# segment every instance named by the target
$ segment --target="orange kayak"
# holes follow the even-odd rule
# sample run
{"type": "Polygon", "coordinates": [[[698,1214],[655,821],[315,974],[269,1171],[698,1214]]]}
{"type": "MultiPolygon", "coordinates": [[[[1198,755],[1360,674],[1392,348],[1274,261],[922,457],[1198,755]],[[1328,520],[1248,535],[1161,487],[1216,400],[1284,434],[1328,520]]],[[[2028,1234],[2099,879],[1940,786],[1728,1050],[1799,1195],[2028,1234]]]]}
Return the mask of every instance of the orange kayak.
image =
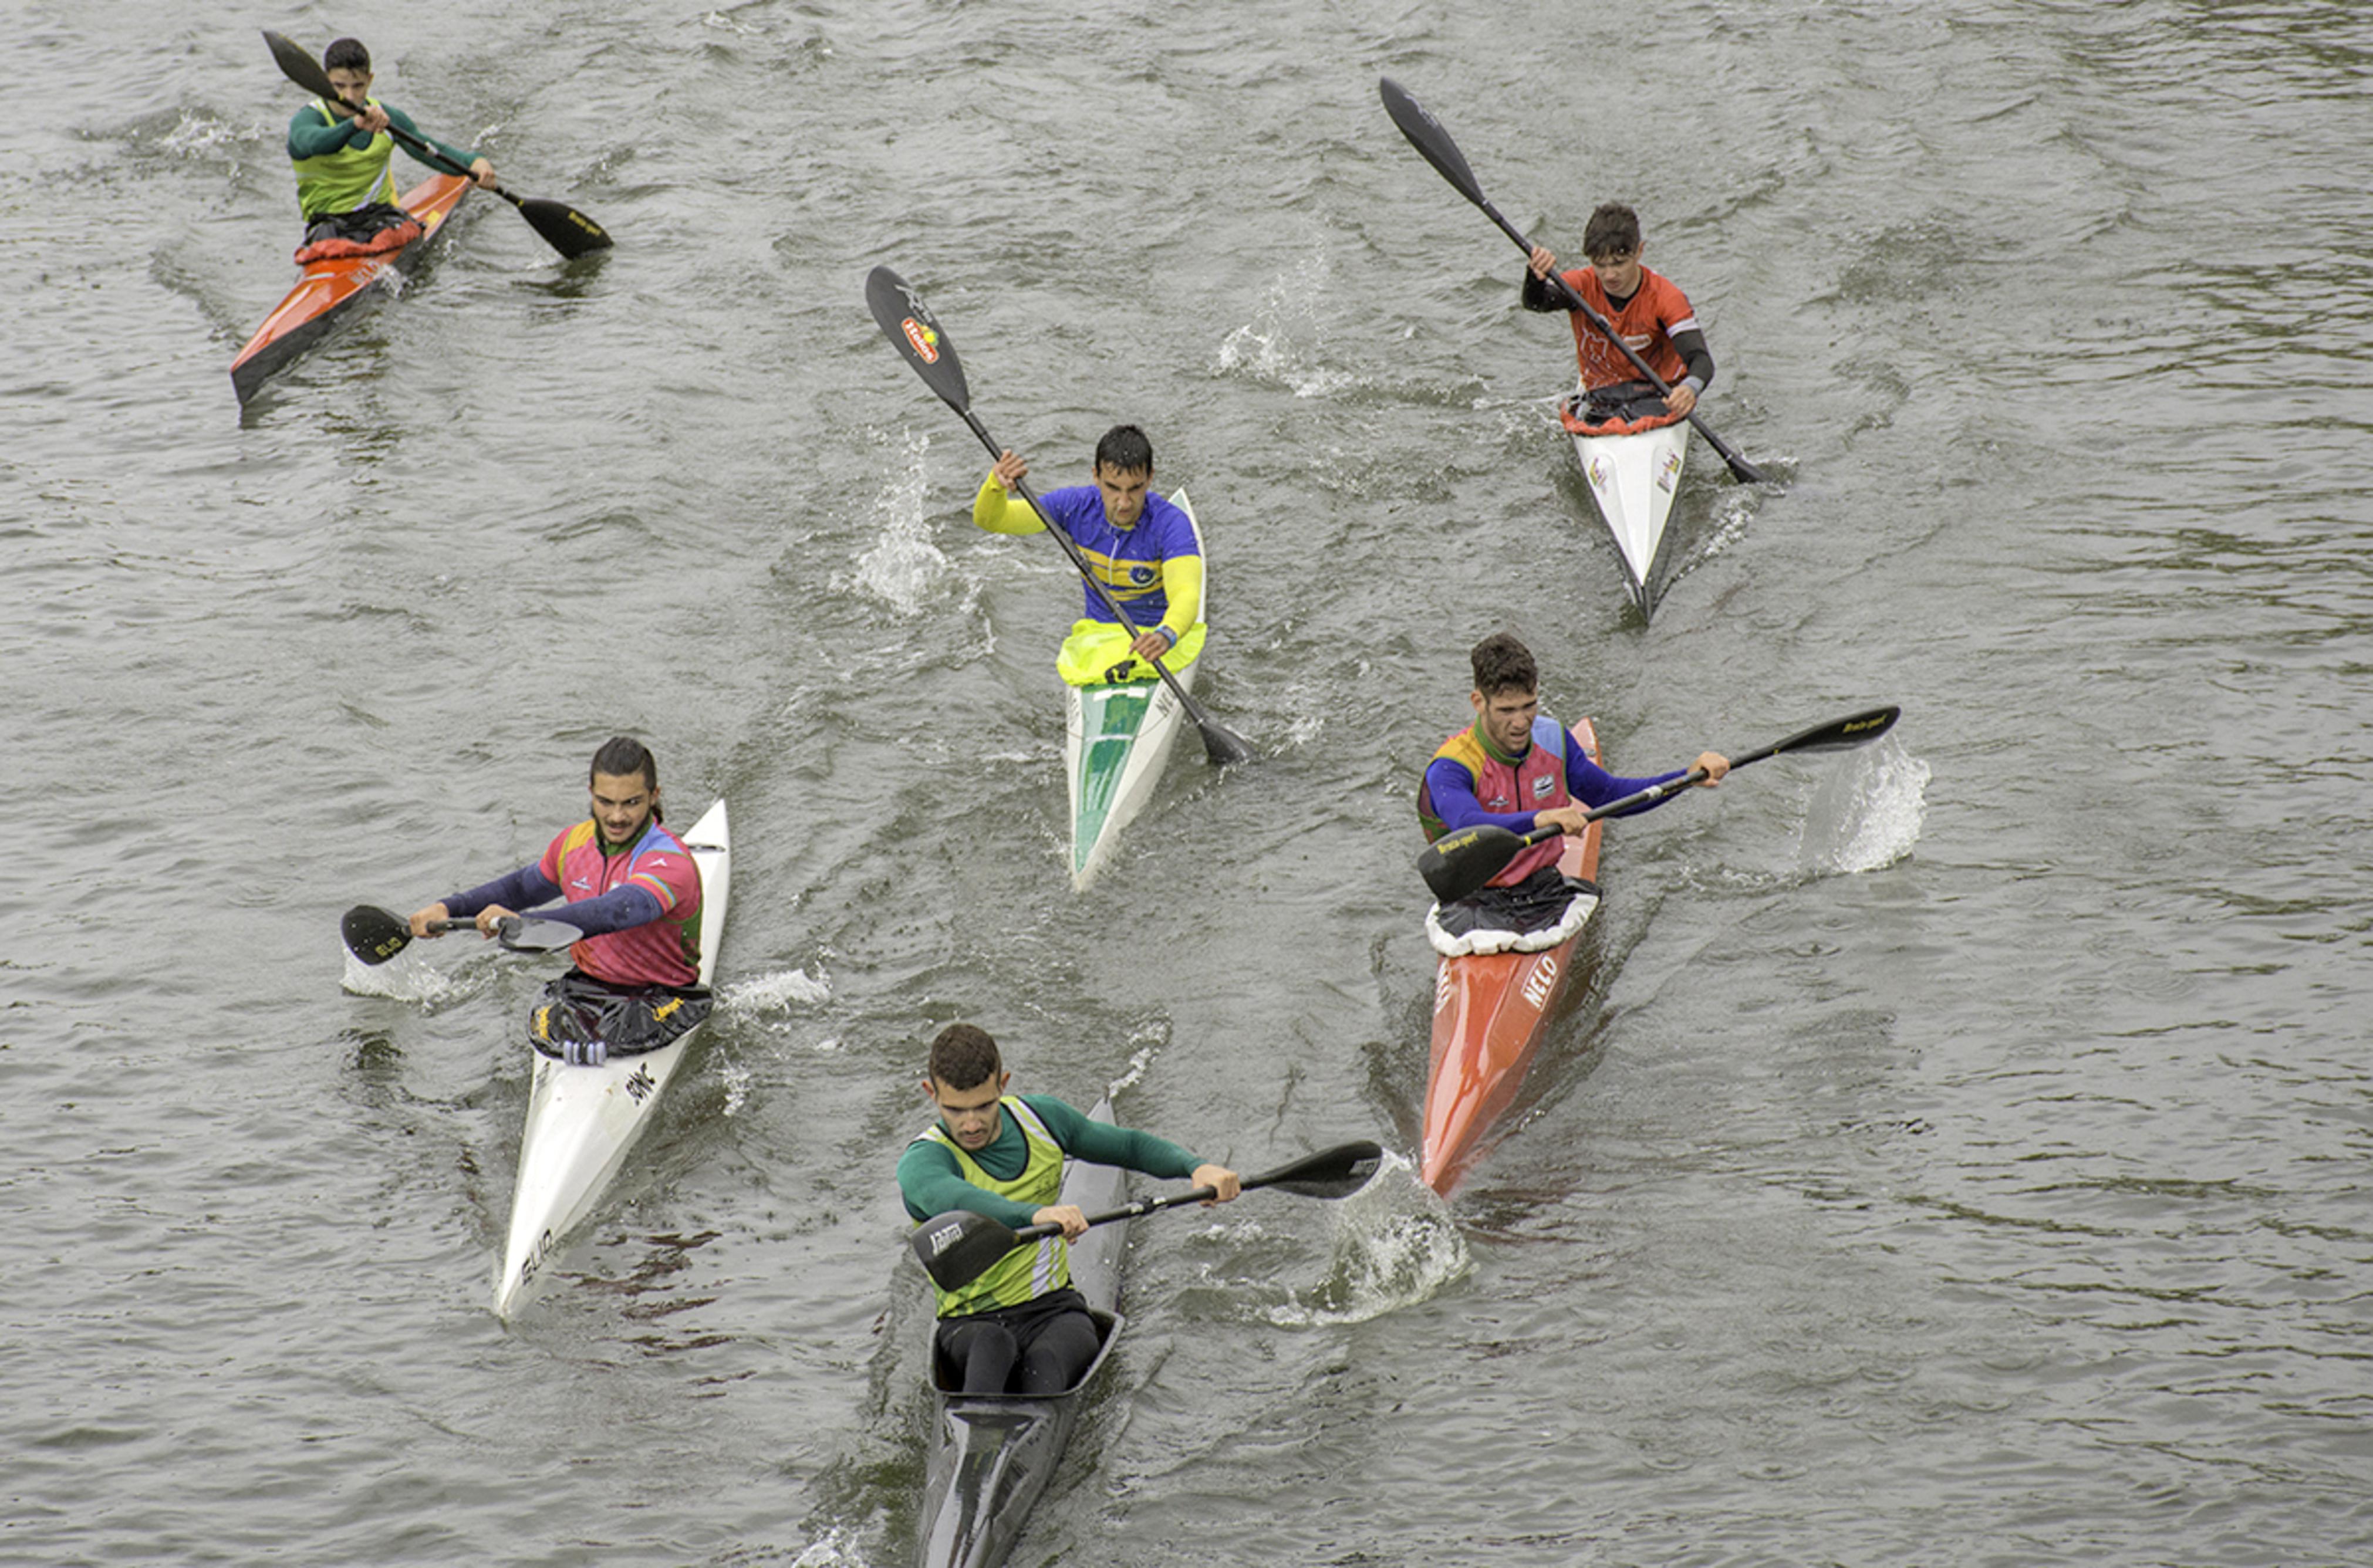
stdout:
{"type": "MultiPolygon", "coordinates": [[[[1425,1183],[1445,1197],[1486,1149],[1488,1137],[1514,1097],[1571,982],[1573,955],[1582,933],[1578,931],[1556,946],[1539,952],[1479,954],[1439,957],[1432,1029],[1432,1055],[1424,1102],[1420,1175],[1425,1183]]],[[[1581,837],[1568,837],[1559,866],[1567,875],[1595,882],[1603,824],[1593,823],[1581,837]]],[[[1572,727],[1592,762],[1600,760],[1594,728],[1585,720],[1572,727]]]]}
{"type": "Polygon", "coordinates": [[[434,175],[405,193],[398,204],[420,220],[424,234],[399,251],[321,261],[307,265],[295,287],[265,320],[232,363],[231,375],[240,403],[246,404],[265,380],[321,339],[366,297],[379,291],[392,275],[411,272],[424,255],[430,241],[473,182],[464,177],[434,175]]]}

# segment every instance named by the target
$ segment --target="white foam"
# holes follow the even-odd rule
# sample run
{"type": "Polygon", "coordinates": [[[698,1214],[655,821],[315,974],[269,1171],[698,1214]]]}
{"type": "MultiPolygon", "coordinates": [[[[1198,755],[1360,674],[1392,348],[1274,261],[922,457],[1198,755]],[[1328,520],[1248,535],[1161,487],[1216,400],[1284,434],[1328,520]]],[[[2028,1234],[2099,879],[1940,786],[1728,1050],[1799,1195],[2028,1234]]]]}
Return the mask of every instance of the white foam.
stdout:
{"type": "Polygon", "coordinates": [[[1253,320],[1231,331],[1219,350],[1218,366],[1222,372],[1241,372],[1257,380],[1280,384],[1303,398],[1330,395],[1356,384],[1354,376],[1322,364],[1326,345],[1318,313],[1321,301],[1330,298],[1331,255],[1321,246],[1296,267],[1273,281],[1253,320]]]}
{"type": "Polygon", "coordinates": [[[1813,792],[1800,840],[1799,865],[1815,874],[1863,872],[1880,869],[1910,856],[1924,823],[1924,788],[1932,774],[1927,765],[1908,754],[1896,738],[1890,735],[1847,765],[1831,769],[1813,792]]]}
{"type": "Polygon", "coordinates": [[[738,1013],[789,1013],[795,1006],[821,1004],[831,998],[829,983],[822,977],[810,977],[804,970],[796,968],[741,979],[717,991],[718,1001],[725,1008],[738,1013]]]}
{"type": "Polygon", "coordinates": [[[880,527],[879,543],[856,559],[857,582],[864,591],[891,606],[898,615],[911,617],[922,613],[939,584],[954,570],[945,555],[931,542],[928,510],[929,488],[925,459],[930,438],[911,431],[905,434],[905,468],[886,481],[875,500],[874,512],[880,527]]]}
{"type": "Polygon", "coordinates": [[[1337,1223],[1333,1260],[1327,1277],[1305,1295],[1295,1293],[1264,1315],[1274,1324],[1292,1327],[1359,1323],[1429,1299],[1471,1270],[1471,1258],[1462,1236],[1440,1197],[1418,1180],[1415,1164],[1388,1152],[1376,1177],[1357,1194],[1332,1208],[1337,1223]]]}

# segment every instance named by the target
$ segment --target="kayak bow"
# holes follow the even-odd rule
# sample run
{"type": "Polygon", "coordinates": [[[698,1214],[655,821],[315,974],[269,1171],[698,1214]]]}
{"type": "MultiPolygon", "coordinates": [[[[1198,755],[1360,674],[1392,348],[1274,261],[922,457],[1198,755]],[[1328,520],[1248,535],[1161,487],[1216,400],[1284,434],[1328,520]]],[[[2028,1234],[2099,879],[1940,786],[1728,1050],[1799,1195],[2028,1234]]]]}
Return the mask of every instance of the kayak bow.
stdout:
{"type": "MultiPolygon", "coordinates": [[[[1555,946],[1537,952],[1478,953],[1438,957],[1429,1071],[1423,1107],[1420,1178],[1446,1197],[1487,1147],[1490,1132],[1514,1100],[1572,981],[1574,957],[1585,924],[1555,946]]],[[[1566,837],[1559,868],[1570,877],[1595,883],[1603,824],[1593,821],[1582,835],[1566,837]]],[[[1600,760],[1594,728],[1586,719],[1572,727],[1591,761],[1600,760]]]]}
{"type": "MultiPolygon", "coordinates": [[[[1098,1355],[1072,1387],[1054,1396],[967,1395],[949,1388],[953,1369],[940,1364],[935,1340],[932,1353],[933,1443],[919,1527],[918,1561],[925,1568],[994,1568],[1005,1561],[1034,1506],[1055,1475],[1089,1387],[1111,1353],[1125,1322],[1116,1311],[1125,1222],[1094,1227],[1069,1246],[1073,1286],[1084,1296],[1103,1335],[1098,1355]]],[[[1058,1201],[1091,1212],[1119,1204],[1127,1178],[1122,1168],[1073,1160],[1066,1174],[1058,1201]]],[[[1108,1097],[1096,1106],[1091,1119],[1109,1123],[1113,1118],[1108,1097]]]]}
{"type": "Polygon", "coordinates": [[[244,406],[267,380],[328,335],[368,298],[389,290],[393,280],[416,269],[453,210],[473,186],[468,178],[440,175],[428,179],[406,193],[398,204],[421,222],[423,233],[400,250],[367,255],[331,258],[306,264],[297,284],[263,322],[234,360],[230,373],[239,401],[244,406]]]}
{"type": "MultiPolygon", "coordinates": [[[[1120,829],[1138,815],[1151,796],[1186,716],[1182,705],[1164,682],[1152,679],[1087,687],[1067,685],[1067,775],[1072,831],[1070,866],[1075,891],[1084,890],[1105,864],[1120,829]]],[[[1185,490],[1171,496],[1194,528],[1199,553],[1204,542],[1185,490]]],[[[1174,672],[1179,687],[1191,693],[1200,660],[1174,672]]],[[[1209,606],[1209,554],[1205,554],[1204,616],[1209,606]]]]}
{"type": "MultiPolygon", "coordinates": [[[[591,1211],[649,1124],[692,1044],[707,1026],[703,1022],[655,1050],[611,1059],[598,1066],[572,1065],[536,1050],[505,1254],[495,1285],[493,1309],[503,1318],[512,1316],[572,1232],[591,1211]]],[[[730,894],[730,835],[725,803],[720,799],[683,837],[701,877],[702,899],[699,977],[704,986],[712,980],[730,894]]]]}

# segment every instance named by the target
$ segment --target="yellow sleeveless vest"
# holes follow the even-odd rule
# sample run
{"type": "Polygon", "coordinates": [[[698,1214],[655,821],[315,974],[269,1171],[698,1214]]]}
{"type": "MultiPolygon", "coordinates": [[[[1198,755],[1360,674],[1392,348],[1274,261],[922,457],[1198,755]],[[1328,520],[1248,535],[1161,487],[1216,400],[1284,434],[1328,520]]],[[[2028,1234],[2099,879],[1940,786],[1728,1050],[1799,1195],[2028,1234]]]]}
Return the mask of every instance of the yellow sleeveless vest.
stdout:
{"type": "MultiPolygon", "coordinates": [[[[953,1293],[934,1285],[940,1318],[961,1316],[995,1308],[1019,1305],[1071,1283],[1067,1241],[1059,1234],[1013,1249],[972,1282],[953,1293]]],[[[1029,1154],[1021,1175],[1011,1182],[995,1177],[979,1165],[936,1121],[922,1137],[935,1139],[953,1152],[964,1177],[972,1184],[1036,1210],[1058,1201],[1065,1155],[1042,1121],[1018,1096],[1007,1095],[999,1104],[1023,1132],[1029,1154]]]]}
{"type": "MultiPolygon", "coordinates": [[[[391,170],[393,139],[384,131],[376,134],[361,149],[344,145],[335,153],[291,161],[298,178],[299,205],[308,221],[331,214],[351,211],[376,202],[393,205],[398,199],[391,170]]],[[[312,104],[328,123],[337,123],[337,115],[319,98],[312,104]]],[[[379,99],[366,99],[369,106],[378,107],[379,99]]]]}

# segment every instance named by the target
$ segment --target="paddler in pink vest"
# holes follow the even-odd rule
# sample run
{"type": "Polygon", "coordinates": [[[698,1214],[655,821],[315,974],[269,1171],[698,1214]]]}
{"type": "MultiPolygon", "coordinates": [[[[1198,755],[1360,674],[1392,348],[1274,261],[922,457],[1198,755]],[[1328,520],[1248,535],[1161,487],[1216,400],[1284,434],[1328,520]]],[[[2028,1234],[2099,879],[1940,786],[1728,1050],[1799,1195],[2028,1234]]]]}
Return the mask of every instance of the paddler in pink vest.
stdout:
{"type": "Polygon", "coordinates": [[[553,984],[536,1012],[534,1033],[539,1047],[576,1063],[597,1065],[608,1055],[662,1045],[707,1013],[706,992],[698,987],[702,888],[694,856],[663,822],[656,758],[638,742],[624,736],[611,739],[594,755],[590,770],[590,816],[557,833],[538,861],[414,912],[408,924],[415,937],[434,938],[433,921],[472,918],[482,935],[493,937],[498,921],[521,910],[576,928],[585,935],[570,948],[574,967],[553,984]]]}
{"type": "MultiPolygon", "coordinates": [[[[1539,713],[1537,666],[1526,647],[1504,631],[1487,638],[1471,649],[1473,723],[1443,742],[1425,769],[1417,805],[1428,842],[1448,832],[1487,823],[1521,835],[1549,825],[1574,835],[1584,831],[1588,810],[1684,775],[1689,768],[1641,778],[1613,776],[1588,759],[1579,741],[1560,722],[1539,713]]],[[[1489,898],[1493,889],[1517,889],[1537,879],[1557,883],[1561,840],[1554,837],[1518,854],[1477,897],[1489,898]]],[[[1728,759],[1709,750],[1691,765],[1705,771],[1704,787],[1714,786],[1728,771],[1728,759]]]]}

